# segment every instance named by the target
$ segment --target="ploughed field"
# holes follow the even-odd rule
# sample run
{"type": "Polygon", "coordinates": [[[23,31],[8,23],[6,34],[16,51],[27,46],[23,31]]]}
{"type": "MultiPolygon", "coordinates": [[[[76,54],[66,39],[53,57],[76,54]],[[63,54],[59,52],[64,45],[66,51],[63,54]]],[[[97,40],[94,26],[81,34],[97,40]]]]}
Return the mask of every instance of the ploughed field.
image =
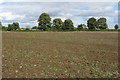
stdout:
{"type": "Polygon", "coordinates": [[[118,33],[116,32],[3,32],[2,35],[2,74],[3,78],[114,78],[118,77],[118,33]]]}

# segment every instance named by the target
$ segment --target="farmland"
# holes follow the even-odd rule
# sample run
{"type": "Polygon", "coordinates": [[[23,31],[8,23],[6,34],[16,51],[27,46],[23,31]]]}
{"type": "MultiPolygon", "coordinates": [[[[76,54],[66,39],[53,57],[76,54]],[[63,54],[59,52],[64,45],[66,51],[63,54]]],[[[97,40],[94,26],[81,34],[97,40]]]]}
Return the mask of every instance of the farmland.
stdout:
{"type": "Polygon", "coordinates": [[[2,68],[3,78],[114,78],[118,77],[118,33],[116,32],[89,32],[85,31],[87,32],[3,32],[2,35],[2,62],[3,64],[2,68]]]}

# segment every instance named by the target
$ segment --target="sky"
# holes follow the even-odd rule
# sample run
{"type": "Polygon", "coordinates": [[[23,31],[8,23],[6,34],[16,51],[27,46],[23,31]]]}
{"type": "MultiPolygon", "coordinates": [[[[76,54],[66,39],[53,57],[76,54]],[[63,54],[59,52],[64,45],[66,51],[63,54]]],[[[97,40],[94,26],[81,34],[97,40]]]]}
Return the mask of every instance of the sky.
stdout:
{"type": "Polygon", "coordinates": [[[61,18],[63,22],[66,19],[71,19],[73,22],[75,27],[80,24],[87,24],[87,20],[92,17],[98,19],[102,17],[103,17],[107,18],[107,22],[110,29],[114,28],[114,25],[117,24],[118,24],[118,2],[37,2],[33,1],[29,2],[14,2],[16,0],[12,0],[14,1],[12,2],[2,1],[0,4],[0,20],[4,26],[6,26],[11,23],[15,22],[19,22],[20,23],[20,27],[31,26],[29,27],[37,26],[38,24],[37,20],[39,17],[41,13],[48,13],[52,19],[52,21],[56,18],[61,18]]]}

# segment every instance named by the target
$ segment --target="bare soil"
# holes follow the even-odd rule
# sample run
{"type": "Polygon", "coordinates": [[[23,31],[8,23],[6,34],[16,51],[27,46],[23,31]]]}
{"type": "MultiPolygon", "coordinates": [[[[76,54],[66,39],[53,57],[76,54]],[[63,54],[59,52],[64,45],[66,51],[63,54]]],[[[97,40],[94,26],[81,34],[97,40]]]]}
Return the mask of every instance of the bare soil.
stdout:
{"type": "Polygon", "coordinates": [[[84,32],[3,32],[2,35],[2,73],[3,78],[114,78],[118,77],[118,33],[116,32],[86,32],[82,31],[84,32]]]}

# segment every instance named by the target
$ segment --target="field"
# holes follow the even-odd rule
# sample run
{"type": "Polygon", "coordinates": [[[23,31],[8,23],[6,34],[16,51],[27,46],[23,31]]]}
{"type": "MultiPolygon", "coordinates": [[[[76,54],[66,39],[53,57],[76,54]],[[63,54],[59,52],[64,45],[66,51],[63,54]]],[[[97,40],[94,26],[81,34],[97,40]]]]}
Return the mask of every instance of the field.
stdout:
{"type": "Polygon", "coordinates": [[[116,32],[3,32],[2,35],[2,59],[3,67],[2,65],[3,78],[114,78],[118,77],[118,33],[116,32]]]}

